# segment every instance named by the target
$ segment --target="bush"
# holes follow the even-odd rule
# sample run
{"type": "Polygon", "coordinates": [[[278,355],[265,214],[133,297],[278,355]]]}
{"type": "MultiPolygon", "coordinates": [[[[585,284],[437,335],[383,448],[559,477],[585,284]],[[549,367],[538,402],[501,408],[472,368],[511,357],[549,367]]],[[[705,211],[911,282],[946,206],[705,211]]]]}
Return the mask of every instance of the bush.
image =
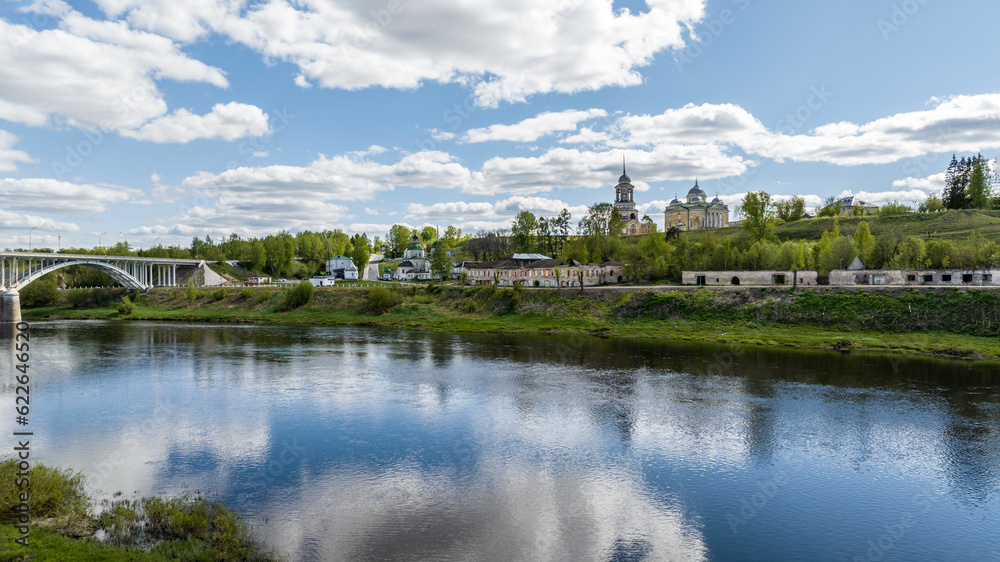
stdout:
{"type": "Polygon", "coordinates": [[[402,303],[404,297],[397,291],[389,288],[376,286],[368,289],[367,299],[369,306],[373,311],[382,312],[386,311],[402,303]]]}
{"type": "Polygon", "coordinates": [[[139,290],[140,289],[133,289],[129,294],[129,298],[134,302],[138,302],[140,298],[141,294],[139,290]]]}
{"type": "Polygon", "coordinates": [[[20,292],[20,304],[26,308],[29,308],[52,305],[57,303],[60,299],[60,295],[55,277],[50,274],[38,279],[25,286],[20,292]]]}
{"type": "Polygon", "coordinates": [[[197,288],[192,281],[189,281],[185,289],[185,297],[192,303],[198,298],[199,292],[197,288]]]}
{"type": "Polygon", "coordinates": [[[130,300],[128,296],[123,296],[117,305],[117,309],[120,315],[130,315],[134,313],[136,307],[134,303],[130,300]]]}
{"type": "Polygon", "coordinates": [[[249,300],[253,298],[255,294],[254,290],[250,288],[245,288],[240,291],[240,298],[245,300],[249,300]]]}
{"type": "Polygon", "coordinates": [[[209,293],[213,301],[219,301],[227,297],[227,290],[224,288],[219,288],[209,293]]]}
{"type": "MultiPolygon", "coordinates": [[[[34,464],[31,469],[31,477],[26,490],[30,497],[31,515],[35,518],[47,518],[67,515],[76,516],[86,516],[91,502],[85,495],[82,474],[50,467],[43,464],[34,464]]],[[[18,461],[14,459],[6,459],[0,465],[0,523],[11,524],[16,521],[17,513],[14,509],[21,503],[18,496],[21,491],[15,484],[18,467],[18,461]]]]}
{"type": "Polygon", "coordinates": [[[67,292],[67,302],[75,308],[81,308],[91,304],[91,292],[86,289],[72,289],[67,292]]]}
{"type": "Polygon", "coordinates": [[[311,282],[304,280],[297,284],[289,291],[288,300],[288,308],[297,308],[306,304],[311,300],[315,292],[315,288],[311,282]]]}
{"type": "Polygon", "coordinates": [[[262,290],[256,294],[256,299],[258,303],[264,303],[270,300],[273,292],[269,290],[262,290]]]}

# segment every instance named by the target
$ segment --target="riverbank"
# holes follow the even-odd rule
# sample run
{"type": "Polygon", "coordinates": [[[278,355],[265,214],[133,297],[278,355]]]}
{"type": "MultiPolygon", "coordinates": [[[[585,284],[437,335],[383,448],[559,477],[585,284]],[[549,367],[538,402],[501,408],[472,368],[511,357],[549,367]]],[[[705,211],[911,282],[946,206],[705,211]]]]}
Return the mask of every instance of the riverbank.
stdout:
{"type": "Polygon", "coordinates": [[[122,292],[108,291],[91,299],[74,298],[77,308],[64,304],[21,311],[25,319],[121,319],[211,322],[286,323],[322,325],[376,326],[472,332],[574,333],[805,348],[923,354],[962,359],[1000,360],[1000,292],[969,289],[918,290],[905,288],[867,289],[803,289],[747,288],[731,290],[606,291],[596,290],[574,291],[499,289],[491,287],[428,287],[396,288],[319,288],[307,304],[291,308],[288,289],[202,289],[193,293],[181,288],[159,288],[139,297],[132,314],[122,314],[114,305],[122,292]]]}
{"type": "Polygon", "coordinates": [[[281,559],[255,541],[250,527],[239,514],[200,495],[171,498],[150,497],[131,499],[120,497],[102,502],[100,513],[93,512],[94,502],[83,490],[83,474],[38,463],[31,467],[30,478],[18,478],[18,461],[8,458],[0,462],[0,560],[34,562],[76,560],[149,561],[186,560],[251,560],[261,562],[276,562],[281,559]],[[94,537],[99,530],[103,535],[103,541],[94,537]],[[20,480],[28,483],[23,489],[17,485],[20,480]]]}

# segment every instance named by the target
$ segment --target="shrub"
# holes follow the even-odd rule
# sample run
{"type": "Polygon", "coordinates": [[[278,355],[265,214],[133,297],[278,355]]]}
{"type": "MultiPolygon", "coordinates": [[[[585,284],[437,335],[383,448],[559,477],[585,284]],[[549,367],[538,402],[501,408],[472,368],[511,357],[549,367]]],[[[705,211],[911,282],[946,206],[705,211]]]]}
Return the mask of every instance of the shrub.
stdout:
{"type": "Polygon", "coordinates": [[[256,294],[256,299],[258,303],[262,303],[266,302],[270,300],[273,292],[269,290],[262,290],[256,294]]]}
{"type": "Polygon", "coordinates": [[[140,298],[141,293],[140,293],[139,289],[134,289],[129,293],[129,297],[133,302],[137,302],[140,298]]]}
{"type": "Polygon", "coordinates": [[[189,281],[185,289],[185,296],[189,301],[193,303],[198,297],[199,292],[197,288],[192,281],[189,281]]]}
{"type": "Polygon", "coordinates": [[[50,274],[42,277],[32,282],[20,290],[20,302],[22,306],[28,308],[52,305],[58,303],[60,296],[56,278],[50,274]]]}
{"type": "Polygon", "coordinates": [[[288,308],[296,308],[307,304],[312,298],[315,292],[315,288],[310,281],[304,280],[293,287],[290,291],[288,297],[288,308]]]}
{"type": "Polygon", "coordinates": [[[254,290],[250,288],[245,288],[240,291],[240,298],[245,300],[249,300],[253,298],[255,294],[254,290]]]}
{"type": "Polygon", "coordinates": [[[75,308],[81,308],[91,304],[91,292],[86,289],[72,289],[67,292],[67,302],[75,308]]]}
{"type": "MultiPolygon", "coordinates": [[[[39,463],[31,466],[31,476],[26,490],[30,497],[31,515],[35,518],[46,518],[68,515],[86,517],[91,502],[85,495],[82,474],[50,467],[39,463]]],[[[15,508],[20,504],[19,493],[23,491],[15,485],[18,463],[17,459],[6,459],[0,465],[0,523],[15,523],[17,515],[15,508]]]]}
{"type": "Polygon", "coordinates": [[[128,296],[123,296],[117,305],[117,309],[120,315],[130,315],[134,313],[136,307],[134,303],[130,300],[128,296]]]}
{"type": "Polygon", "coordinates": [[[382,312],[386,311],[402,303],[404,297],[397,291],[389,288],[376,286],[368,290],[367,298],[369,306],[373,311],[382,312]]]}
{"type": "Polygon", "coordinates": [[[226,298],[227,294],[227,290],[224,288],[219,288],[209,293],[213,301],[218,301],[226,298]]]}

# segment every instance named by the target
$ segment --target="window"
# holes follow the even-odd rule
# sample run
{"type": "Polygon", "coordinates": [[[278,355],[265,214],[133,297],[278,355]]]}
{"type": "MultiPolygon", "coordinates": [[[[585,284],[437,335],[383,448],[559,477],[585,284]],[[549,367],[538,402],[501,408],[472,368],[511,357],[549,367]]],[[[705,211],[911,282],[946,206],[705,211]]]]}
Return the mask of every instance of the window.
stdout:
{"type": "Polygon", "coordinates": [[[701,286],[706,285],[706,276],[702,275],[698,275],[696,278],[696,285],[697,285],[701,286]]]}
{"type": "Polygon", "coordinates": [[[916,280],[916,276],[912,274],[910,274],[906,276],[906,280],[911,282],[916,280]]]}
{"type": "Polygon", "coordinates": [[[971,283],[973,279],[973,275],[971,274],[963,274],[963,283],[971,283]]]}
{"type": "Polygon", "coordinates": [[[928,282],[933,282],[933,274],[926,274],[924,275],[923,276],[923,280],[925,283],[928,282]]]}
{"type": "Polygon", "coordinates": [[[952,275],[950,274],[943,274],[941,279],[943,283],[944,282],[948,282],[952,281],[952,275]]]}

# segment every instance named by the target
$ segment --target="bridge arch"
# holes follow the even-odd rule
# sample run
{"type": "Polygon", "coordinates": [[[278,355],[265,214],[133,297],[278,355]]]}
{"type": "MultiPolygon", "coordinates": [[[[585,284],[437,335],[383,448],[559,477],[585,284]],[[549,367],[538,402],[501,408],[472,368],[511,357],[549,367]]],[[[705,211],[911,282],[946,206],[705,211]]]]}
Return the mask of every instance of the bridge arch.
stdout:
{"type": "Polygon", "coordinates": [[[94,260],[68,260],[54,263],[33,271],[28,275],[19,279],[7,287],[10,289],[19,290],[43,276],[59,269],[70,266],[81,265],[88,265],[96,268],[104,272],[128,289],[138,289],[144,292],[149,288],[132,275],[112,264],[107,262],[94,260]]]}

